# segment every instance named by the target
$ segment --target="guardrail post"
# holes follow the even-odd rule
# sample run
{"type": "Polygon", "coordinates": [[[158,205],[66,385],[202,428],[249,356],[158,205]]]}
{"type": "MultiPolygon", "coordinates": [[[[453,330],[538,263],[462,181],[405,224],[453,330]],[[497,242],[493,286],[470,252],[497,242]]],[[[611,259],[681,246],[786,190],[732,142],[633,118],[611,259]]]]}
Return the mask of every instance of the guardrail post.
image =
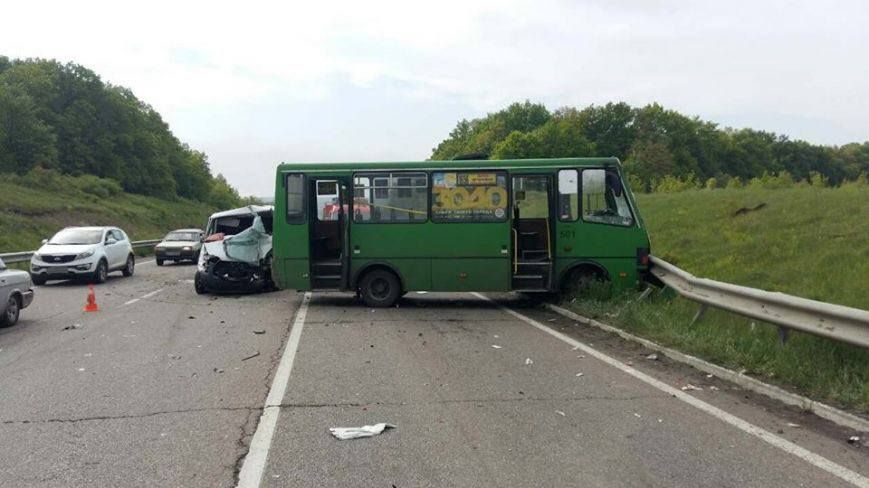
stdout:
{"type": "Polygon", "coordinates": [[[646,299],[653,291],[653,287],[649,286],[636,298],[635,302],[640,302],[646,299]]]}
{"type": "Polygon", "coordinates": [[[689,325],[689,327],[694,326],[696,322],[698,322],[703,316],[708,308],[708,304],[704,303],[701,303],[701,304],[697,312],[696,312],[689,325]]]}
{"type": "Polygon", "coordinates": [[[780,346],[784,346],[787,342],[789,338],[789,329],[785,327],[779,325],[778,330],[778,334],[779,344],[780,346]]]}

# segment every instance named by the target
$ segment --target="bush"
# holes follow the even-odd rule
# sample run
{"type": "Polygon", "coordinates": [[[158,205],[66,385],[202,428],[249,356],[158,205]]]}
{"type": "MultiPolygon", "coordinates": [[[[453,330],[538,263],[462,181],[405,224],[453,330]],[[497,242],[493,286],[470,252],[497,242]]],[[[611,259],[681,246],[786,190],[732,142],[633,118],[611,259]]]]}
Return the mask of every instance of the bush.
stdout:
{"type": "Polygon", "coordinates": [[[701,188],[700,184],[692,173],[684,178],[685,179],[676,176],[668,175],[653,183],[654,192],[665,193],[672,193],[701,188]]]}
{"type": "Polygon", "coordinates": [[[76,188],[86,193],[102,198],[106,198],[119,195],[123,191],[121,185],[117,181],[109,179],[101,178],[91,175],[84,175],[76,177],[68,177],[73,183],[76,188]]]}
{"type": "Polygon", "coordinates": [[[707,179],[705,184],[705,188],[710,190],[715,189],[718,187],[718,183],[716,178],[712,177],[708,179],[707,179]]]}
{"type": "Polygon", "coordinates": [[[738,189],[743,187],[742,181],[741,181],[740,177],[736,176],[728,180],[726,187],[728,189],[738,189]]]}
{"type": "Polygon", "coordinates": [[[808,179],[812,187],[825,187],[829,186],[829,178],[820,173],[816,171],[810,171],[808,179]]]}
{"type": "Polygon", "coordinates": [[[777,174],[771,174],[765,171],[760,177],[754,177],[749,181],[748,186],[755,188],[772,189],[777,189],[790,188],[794,187],[795,181],[789,172],[783,171],[777,174]]]}

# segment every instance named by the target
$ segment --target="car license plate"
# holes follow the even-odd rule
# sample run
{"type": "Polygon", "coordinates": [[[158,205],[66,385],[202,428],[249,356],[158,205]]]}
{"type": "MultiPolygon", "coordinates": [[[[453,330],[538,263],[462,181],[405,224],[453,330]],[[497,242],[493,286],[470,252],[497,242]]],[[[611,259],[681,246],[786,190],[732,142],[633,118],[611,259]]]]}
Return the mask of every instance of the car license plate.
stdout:
{"type": "Polygon", "coordinates": [[[180,252],[178,251],[169,251],[165,253],[167,254],[165,255],[170,256],[180,256],[180,252]]]}

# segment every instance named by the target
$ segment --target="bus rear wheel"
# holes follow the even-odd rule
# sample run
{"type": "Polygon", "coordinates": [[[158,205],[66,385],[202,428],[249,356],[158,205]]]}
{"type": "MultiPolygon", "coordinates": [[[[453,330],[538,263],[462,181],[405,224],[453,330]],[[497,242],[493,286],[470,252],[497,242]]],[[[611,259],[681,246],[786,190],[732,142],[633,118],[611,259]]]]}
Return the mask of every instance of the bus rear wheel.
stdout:
{"type": "Polygon", "coordinates": [[[360,282],[359,289],[362,300],[368,307],[389,307],[393,305],[401,295],[401,288],[400,283],[395,274],[386,270],[378,269],[369,272],[365,274],[360,282]]]}

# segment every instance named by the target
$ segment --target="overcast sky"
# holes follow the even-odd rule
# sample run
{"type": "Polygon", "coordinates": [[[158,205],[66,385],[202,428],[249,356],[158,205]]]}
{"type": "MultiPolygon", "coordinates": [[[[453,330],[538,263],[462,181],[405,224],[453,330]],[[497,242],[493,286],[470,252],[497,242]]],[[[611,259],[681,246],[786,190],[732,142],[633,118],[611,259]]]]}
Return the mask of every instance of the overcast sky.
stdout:
{"type": "Polygon", "coordinates": [[[281,161],[424,160],[461,118],[474,118],[527,98],[552,108],[622,101],[638,106],[652,102],[725,125],[770,130],[817,143],[835,144],[869,140],[869,5],[863,1],[723,1],[707,2],[652,0],[542,1],[369,1],[304,3],[239,1],[229,3],[180,1],[118,2],[6,2],[1,10],[0,53],[11,57],[43,57],[79,63],[96,71],[105,81],[127,87],[159,111],[180,139],[207,153],[214,171],[222,173],[245,195],[272,195],[274,166],[281,161]]]}

